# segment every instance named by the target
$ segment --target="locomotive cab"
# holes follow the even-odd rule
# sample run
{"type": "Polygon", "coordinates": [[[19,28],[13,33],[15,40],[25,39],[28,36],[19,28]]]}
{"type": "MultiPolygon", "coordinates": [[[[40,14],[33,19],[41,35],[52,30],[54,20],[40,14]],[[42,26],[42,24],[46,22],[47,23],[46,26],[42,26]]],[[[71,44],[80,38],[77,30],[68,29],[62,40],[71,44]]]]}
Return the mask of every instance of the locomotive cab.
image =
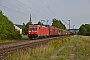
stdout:
{"type": "Polygon", "coordinates": [[[39,26],[35,25],[30,25],[28,29],[28,37],[31,39],[38,38],[37,31],[38,33],[37,28],[39,26]]]}

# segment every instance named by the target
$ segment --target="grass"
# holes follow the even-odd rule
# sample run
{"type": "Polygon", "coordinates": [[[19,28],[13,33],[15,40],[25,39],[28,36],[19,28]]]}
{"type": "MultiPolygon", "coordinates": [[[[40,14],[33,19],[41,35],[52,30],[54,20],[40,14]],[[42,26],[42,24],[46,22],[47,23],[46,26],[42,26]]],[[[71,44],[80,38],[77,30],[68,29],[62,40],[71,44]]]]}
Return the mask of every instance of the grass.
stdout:
{"type": "Polygon", "coordinates": [[[77,40],[77,44],[78,42],[77,47],[77,51],[75,59],[78,60],[90,60],[90,36],[79,36],[78,39],[80,40],[77,40]]]}
{"type": "Polygon", "coordinates": [[[22,40],[30,40],[27,35],[20,35],[22,36],[22,40]]]}
{"type": "Polygon", "coordinates": [[[65,38],[56,40],[54,40],[50,42],[46,45],[42,46],[42,45],[39,47],[32,49],[30,48],[22,51],[18,51],[12,54],[8,54],[8,55],[7,59],[10,60],[46,60],[47,59],[54,53],[64,44],[70,40],[70,37],[65,38]]]}
{"type": "MultiPolygon", "coordinates": [[[[12,42],[19,41],[21,40],[1,40],[0,39],[0,43],[12,42]]],[[[22,40],[30,40],[27,35],[21,35],[22,37],[21,41],[22,40]]]]}
{"type": "Polygon", "coordinates": [[[15,42],[17,40],[0,40],[0,43],[11,42],[15,42]]]}
{"type": "Polygon", "coordinates": [[[69,42],[68,46],[67,44],[66,46],[63,50],[58,53],[56,58],[52,59],[55,60],[68,60],[68,59],[72,52],[73,47],[76,45],[76,52],[75,50],[76,54],[75,59],[73,60],[90,60],[90,36],[80,36],[77,35],[69,37],[56,40],[54,40],[50,42],[46,45],[42,46],[42,45],[36,48],[30,49],[32,48],[29,48],[25,50],[18,51],[14,53],[11,54],[10,52],[6,52],[8,53],[7,60],[46,60],[53,54],[62,46],[65,45],[66,42],[69,42]]]}
{"type": "Polygon", "coordinates": [[[73,36],[71,39],[70,37],[71,41],[66,47],[67,48],[65,48],[61,51],[59,52],[57,57],[54,59],[52,60],[68,60],[69,57],[72,52],[72,50],[76,43],[76,53],[75,51],[76,54],[74,60],[90,60],[90,36],[80,36],[76,35],[78,36],[73,36]]]}
{"type": "Polygon", "coordinates": [[[73,39],[75,37],[71,37],[70,40],[69,44],[67,45],[66,46],[63,50],[58,53],[56,58],[52,60],[68,60],[70,55],[72,52],[72,50],[75,44],[75,40],[74,42],[73,39]]]}

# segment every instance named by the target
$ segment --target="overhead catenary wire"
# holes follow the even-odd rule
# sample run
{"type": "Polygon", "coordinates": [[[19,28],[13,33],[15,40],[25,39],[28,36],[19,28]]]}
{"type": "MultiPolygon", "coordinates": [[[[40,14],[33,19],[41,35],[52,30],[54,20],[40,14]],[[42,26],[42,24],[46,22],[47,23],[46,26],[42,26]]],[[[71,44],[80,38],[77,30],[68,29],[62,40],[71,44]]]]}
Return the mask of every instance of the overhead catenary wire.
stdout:
{"type": "MultiPolygon", "coordinates": [[[[69,28],[70,30],[70,27],[72,28],[72,26],[70,26],[71,25],[69,24],[63,20],[62,20],[65,24],[69,25],[69,28]]],[[[70,20],[65,20],[68,21],[70,20]]]]}
{"type": "MultiPolygon", "coordinates": [[[[24,11],[24,12],[32,14],[34,17],[34,18],[41,19],[45,19],[43,18],[42,18],[33,14],[34,13],[28,12],[27,11],[23,9],[22,11],[24,11]]],[[[5,0],[2,1],[6,2],[15,7],[19,10],[21,9],[16,6],[5,0]]]]}
{"type": "Polygon", "coordinates": [[[3,0],[4,2],[10,4],[8,5],[12,5],[15,9],[15,6],[18,10],[19,8],[8,1],[7,0],[3,0]]]}
{"type": "Polygon", "coordinates": [[[22,3],[19,1],[15,0],[15,1],[28,8],[40,14],[49,18],[51,18],[47,16],[36,10],[28,6],[23,3],[22,3]]]}
{"type": "Polygon", "coordinates": [[[40,0],[42,3],[43,4],[48,8],[48,11],[49,9],[51,13],[56,17],[57,16],[49,6],[46,2],[47,1],[43,0],[45,1],[45,3],[41,0],[40,0]]]}
{"type": "MultiPolygon", "coordinates": [[[[43,18],[42,18],[33,14],[34,13],[28,12],[27,11],[23,9],[24,10],[21,9],[20,11],[20,8],[14,5],[6,0],[3,0],[4,2],[9,4],[10,5],[14,6],[15,9],[10,8],[10,9],[15,10],[16,10],[16,7],[18,11],[22,13],[25,12],[23,13],[29,13],[32,14],[33,18],[40,19],[45,19],[43,18]],[[21,12],[22,10],[23,12],[21,12]]],[[[28,16],[29,14],[26,15],[28,16]]],[[[7,8],[9,8],[8,6],[7,8]]]]}
{"type": "MultiPolygon", "coordinates": [[[[7,9],[11,10],[10,9],[19,13],[25,15],[25,16],[29,16],[31,12],[27,13],[28,11],[25,12],[24,9],[22,11],[21,8],[15,5],[12,4],[10,4],[14,6],[14,8],[11,7],[7,7],[7,9]],[[9,8],[11,8],[9,9],[9,8]],[[16,7],[15,7],[16,6],[16,7]]],[[[42,18],[38,18],[37,16],[35,16],[32,14],[33,16],[31,16],[40,20],[42,20],[42,18]]],[[[25,5],[24,3],[21,2],[21,3],[18,3],[21,4],[22,3],[23,5],[25,5]]],[[[27,8],[29,8],[30,9],[28,5],[26,5],[25,7],[27,6],[27,8]]],[[[5,8],[6,6],[2,7],[5,8]]],[[[50,17],[46,16],[51,19],[50,17]]],[[[45,16],[45,15],[42,15],[45,16]]],[[[5,0],[6,1],[6,0],[5,0]]],[[[9,3],[10,3],[10,2],[9,3]]],[[[32,8],[33,9],[33,8],[32,8]]],[[[35,10],[35,9],[34,9],[35,10]]],[[[37,11],[37,10],[36,11],[37,11]]],[[[45,19],[44,20],[45,20],[45,19]]]]}
{"type": "MultiPolygon", "coordinates": [[[[0,5],[2,7],[6,9],[8,9],[14,11],[15,11],[26,16],[29,16],[29,14],[22,12],[18,10],[13,9],[2,5],[0,5]]],[[[40,19],[40,18],[34,16],[33,18],[40,19]]]]}
{"type": "Polygon", "coordinates": [[[24,13],[14,9],[1,5],[0,6],[2,7],[10,10],[15,11],[22,14],[26,16],[28,16],[28,14],[24,13]]]}
{"type": "Polygon", "coordinates": [[[57,16],[56,14],[50,7],[46,2],[45,0],[44,0],[49,9],[51,10],[53,14],[57,16]]]}
{"type": "Polygon", "coordinates": [[[35,6],[40,9],[44,12],[48,14],[46,15],[49,15],[48,12],[47,12],[43,9],[38,6],[34,3],[29,0],[27,0],[31,2],[29,3],[31,3],[35,6]]]}

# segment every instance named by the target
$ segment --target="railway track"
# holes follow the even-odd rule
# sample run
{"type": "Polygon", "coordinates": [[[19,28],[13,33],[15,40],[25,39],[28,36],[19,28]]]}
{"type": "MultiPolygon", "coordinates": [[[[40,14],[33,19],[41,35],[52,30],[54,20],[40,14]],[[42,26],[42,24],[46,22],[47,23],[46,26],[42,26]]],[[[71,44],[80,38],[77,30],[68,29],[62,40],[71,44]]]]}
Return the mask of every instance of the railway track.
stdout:
{"type": "MultiPolygon", "coordinates": [[[[57,39],[65,37],[66,36],[61,36],[63,37],[58,37],[48,38],[44,39],[32,40],[28,41],[30,40],[25,41],[21,41],[15,42],[4,43],[0,44],[0,55],[1,57],[2,58],[8,54],[6,53],[10,53],[20,50],[25,50],[27,48],[34,48],[38,46],[47,44],[47,42],[49,42],[51,40],[57,39]]],[[[0,59],[1,60],[3,59],[0,59]]]]}

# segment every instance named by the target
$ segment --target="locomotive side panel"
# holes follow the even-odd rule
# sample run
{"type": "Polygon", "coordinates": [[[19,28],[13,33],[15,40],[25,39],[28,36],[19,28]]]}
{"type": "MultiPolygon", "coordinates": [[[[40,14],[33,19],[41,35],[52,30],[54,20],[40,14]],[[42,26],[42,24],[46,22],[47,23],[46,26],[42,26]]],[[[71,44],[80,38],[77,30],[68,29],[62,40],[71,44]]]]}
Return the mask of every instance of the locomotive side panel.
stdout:
{"type": "Polygon", "coordinates": [[[38,29],[38,35],[41,36],[49,36],[49,32],[48,27],[42,26],[41,25],[38,29]]]}

